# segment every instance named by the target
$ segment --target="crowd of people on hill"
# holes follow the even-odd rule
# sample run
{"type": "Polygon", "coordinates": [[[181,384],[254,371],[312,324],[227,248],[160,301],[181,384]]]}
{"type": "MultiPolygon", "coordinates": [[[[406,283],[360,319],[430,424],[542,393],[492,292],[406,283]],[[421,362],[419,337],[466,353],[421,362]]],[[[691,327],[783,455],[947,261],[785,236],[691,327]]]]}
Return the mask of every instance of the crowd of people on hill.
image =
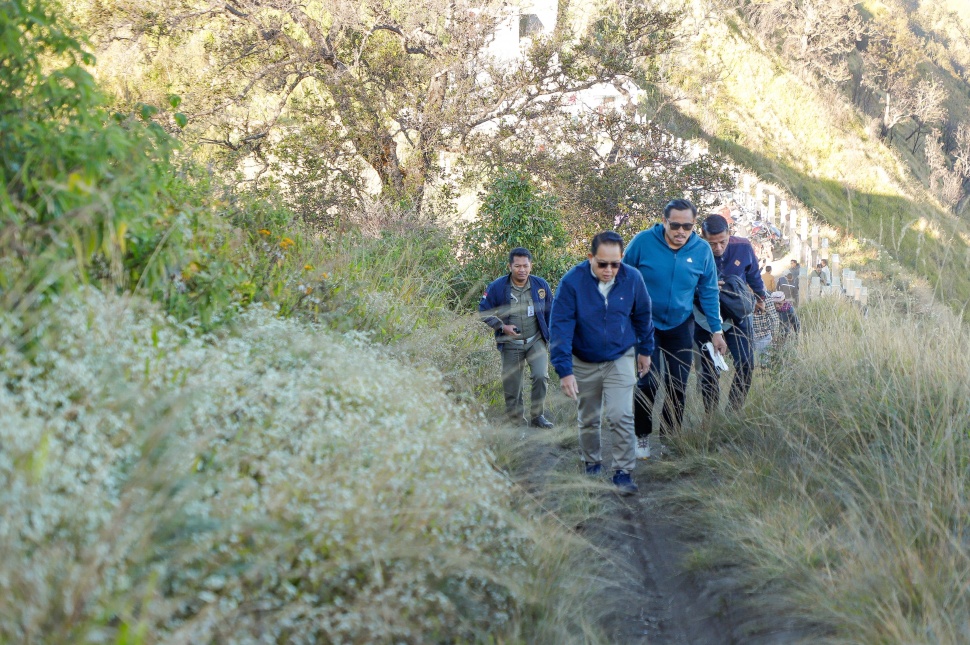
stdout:
{"type": "MultiPolygon", "coordinates": [[[[638,489],[631,475],[638,461],[668,453],[664,439],[678,432],[683,422],[688,378],[698,354],[698,377],[707,414],[719,408],[721,372],[729,368],[723,357],[729,354],[734,366],[727,406],[736,410],[744,405],[755,368],[769,365],[771,351],[800,330],[796,307],[799,295],[799,262],[792,260],[788,272],[776,278],[769,263],[762,274],[759,258],[748,238],[731,235],[729,222],[721,213],[706,216],[697,233],[697,209],[689,200],[674,199],[665,206],[661,222],[635,235],[628,245],[616,231],[603,231],[592,238],[586,260],[571,268],[559,282],[555,296],[547,281],[531,274],[533,254],[522,246],[509,251],[508,273],[489,283],[479,303],[480,318],[493,329],[502,361],[502,379],[506,413],[511,421],[541,428],[555,427],[545,414],[549,363],[556,370],[563,393],[577,402],[580,451],[587,475],[603,473],[602,426],[611,434],[612,481],[621,494],[634,494],[638,489]],[[722,305],[729,284],[740,284],[749,293],[734,297],[731,306],[722,305]],[[654,405],[662,383],[665,394],[658,421],[659,437],[654,437],[654,405]],[[531,394],[527,413],[523,394],[526,365],[530,370],[531,394]]],[[[829,284],[827,264],[815,267],[822,284],[829,284]]]]}

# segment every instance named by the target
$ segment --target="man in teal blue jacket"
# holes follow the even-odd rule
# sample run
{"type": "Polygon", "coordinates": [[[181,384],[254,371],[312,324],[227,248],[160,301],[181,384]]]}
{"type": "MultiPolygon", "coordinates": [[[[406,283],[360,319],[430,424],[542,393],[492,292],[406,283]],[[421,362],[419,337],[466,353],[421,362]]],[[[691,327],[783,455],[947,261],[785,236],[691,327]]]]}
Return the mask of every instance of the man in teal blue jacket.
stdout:
{"type": "Polygon", "coordinates": [[[727,350],[721,323],[716,265],[710,246],[693,232],[697,210],[689,200],[675,199],[665,206],[662,222],[636,235],[626,249],[623,262],[638,269],[643,277],[652,301],[652,311],[656,342],[649,373],[639,380],[635,406],[635,423],[637,438],[637,457],[642,460],[650,457],[648,436],[652,431],[652,410],[662,375],[667,393],[662,412],[660,430],[661,438],[681,427],[684,412],[686,387],[693,359],[694,318],[693,314],[695,294],[711,328],[713,346],[722,356],[727,350]],[[664,361],[661,374],[661,355],[664,361]]]}

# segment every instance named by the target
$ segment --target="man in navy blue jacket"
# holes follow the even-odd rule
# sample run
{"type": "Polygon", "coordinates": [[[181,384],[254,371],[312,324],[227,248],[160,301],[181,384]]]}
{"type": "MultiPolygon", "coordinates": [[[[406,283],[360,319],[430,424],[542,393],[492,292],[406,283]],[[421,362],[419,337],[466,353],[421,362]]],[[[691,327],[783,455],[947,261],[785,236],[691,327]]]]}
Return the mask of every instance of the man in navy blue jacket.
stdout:
{"type": "MultiPolygon", "coordinates": [[[[730,235],[727,219],[719,215],[711,215],[705,219],[702,225],[702,238],[708,242],[714,256],[718,276],[734,275],[742,277],[757,297],[756,309],[763,312],[767,295],[761,275],[758,259],[751,244],[747,239],[730,235]]],[[[729,406],[737,411],[743,406],[752,380],[753,366],[751,316],[739,320],[723,320],[725,341],[732,356],[735,370],[729,395],[729,406]]],[[[711,357],[702,350],[699,373],[705,408],[709,414],[718,406],[720,390],[717,371],[711,357]]],[[[695,307],[695,340],[699,347],[711,340],[711,331],[704,314],[695,307]]]]}
{"type": "Polygon", "coordinates": [[[553,424],[543,415],[548,381],[548,362],[549,320],[553,291],[544,279],[531,275],[532,255],[526,248],[516,247],[509,254],[509,273],[489,284],[479,303],[481,319],[495,331],[497,345],[502,357],[502,376],[506,412],[512,422],[521,422],[524,418],[523,385],[525,365],[529,365],[531,376],[531,403],[529,425],[542,428],[552,428],[553,424]]]}
{"type": "Polygon", "coordinates": [[[716,268],[710,247],[693,232],[697,210],[689,200],[675,199],[665,205],[662,222],[636,235],[626,250],[624,262],[638,269],[643,277],[652,300],[656,342],[651,371],[640,380],[635,406],[635,422],[638,441],[637,456],[642,460],[650,457],[649,435],[652,431],[652,413],[655,399],[662,378],[666,391],[660,426],[660,438],[681,428],[685,408],[686,386],[693,359],[694,333],[693,307],[696,294],[710,325],[714,349],[723,355],[727,350],[721,326],[716,268]],[[664,360],[661,374],[661,353],[664,360]]]}
{"type": "Polygon", "coordinates": [[[613,482],[622,494],[634,494],[638,489],[631,476],[636,463],[633,406],[633,393],[638,375],[649,371],[654,340],[650,298],[643,280],[637,271],[622,263],[623,238],[611,230],[593,237],[588,259],[570,270],[561,280],[553,306],[551,320],[551,361],[560,378],[562,390],[569,397],[578,400],[580,448],[587,474],[595,475],[602,471],[601,426],[603,416],[612,434],[613,482]]]}

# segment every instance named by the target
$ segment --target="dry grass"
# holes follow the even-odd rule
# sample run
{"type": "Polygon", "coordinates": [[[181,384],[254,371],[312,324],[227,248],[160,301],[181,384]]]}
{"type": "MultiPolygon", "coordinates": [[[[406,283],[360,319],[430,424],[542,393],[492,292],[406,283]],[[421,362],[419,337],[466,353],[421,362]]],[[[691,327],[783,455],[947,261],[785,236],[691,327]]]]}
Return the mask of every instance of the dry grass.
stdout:
{"type": "Polygon", "coordinates": [[[952,315],[943,321],[874,310],[865,316],[846,302],[827,300],[802,310],[805,331],[784,370],[759,377],[743,415],[700,427],[690,443],[701,450],[692,456],[706,464],[706,474],[681,490],[683,498],[701,506],[704,524],[716,538],[703,563],[741,563],[758,601],[823,628],[830,642],[901,643],[964,643],[970,639],[970,457],[970,356],[970,334],[952,315]]]}

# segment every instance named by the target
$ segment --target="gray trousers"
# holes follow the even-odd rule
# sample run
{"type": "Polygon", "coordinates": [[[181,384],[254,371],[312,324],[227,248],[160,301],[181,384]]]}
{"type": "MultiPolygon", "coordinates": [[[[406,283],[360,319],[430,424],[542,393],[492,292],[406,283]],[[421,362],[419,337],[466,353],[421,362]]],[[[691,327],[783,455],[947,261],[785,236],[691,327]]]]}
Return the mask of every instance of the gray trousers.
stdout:
{"type": "Polygon", "coordinates": [[[637,382],[635,353],[633,348],[616,360],[599,363],[587,363],[573,356],[573,371],[579,391],[578,413],[580,450],[584,462],[602,463],[601,440],[601,418],[605,420],[607,426],[611,433],[613,468],[632,472],[636,464],[636,441],[633,404],[634,390],[637,382]]]}
{"type": "Polygon", "coordinates": [[[524,345],[504,344],[502,352],[502,377],[506,412],[513,421],[524,418],[523,385],[525,367],[528,363],[531,376],[531,419],[543,415],[548,381],[548,352],[544,341],[540,338],[525,350],[524,345]]]}

